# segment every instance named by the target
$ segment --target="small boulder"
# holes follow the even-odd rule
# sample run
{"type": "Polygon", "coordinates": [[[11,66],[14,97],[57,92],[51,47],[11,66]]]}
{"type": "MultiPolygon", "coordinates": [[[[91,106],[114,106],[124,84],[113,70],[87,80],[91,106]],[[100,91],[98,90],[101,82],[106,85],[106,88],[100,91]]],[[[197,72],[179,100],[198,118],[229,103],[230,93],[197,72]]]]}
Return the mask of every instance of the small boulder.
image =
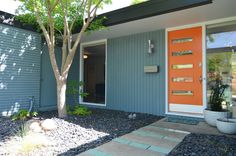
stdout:
{"type": "Polygon", "coordinates": [[[44,120],[41,124],[41,126],[45,131],[49,131],[57,128],[57,126],[54,120],[50,119],[48,119],[44,120]]]}
{"type": "Polygon", "coordinates": [[[38,133],[42,132],[42,129],[39,122],[35,121],[31,123],[29,127],[31,131],[38,133]]]}

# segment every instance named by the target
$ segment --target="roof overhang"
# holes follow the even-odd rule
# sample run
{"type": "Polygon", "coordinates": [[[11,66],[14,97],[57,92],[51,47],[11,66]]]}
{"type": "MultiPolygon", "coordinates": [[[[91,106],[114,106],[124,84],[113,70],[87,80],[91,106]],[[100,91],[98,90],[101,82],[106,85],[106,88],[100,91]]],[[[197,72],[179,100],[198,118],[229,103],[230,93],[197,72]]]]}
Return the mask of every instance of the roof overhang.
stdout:
{"type": "MultiPolygon", "coordinates": [[[[152,14],[152,17],[150,13],[148,17],[143,17],[139,19],[132,18],[132,20],[118,24],[112,25],[115,23],[119,23],[120,20],[114,19],[115,21],[110,20],[110,26],[107,27],[107,29],[93,32],[94,33],[87,34],[83,36],[82,42],[92,41],[107,38],[113,38],[133,34],[145,32],[174,27],[203,22],[218,19],[236,16],[235,8],[236,4],[236,0],[224,0],[203,1],[191,0],[191,2],[195,2],[195,4],[190,4],[190,0],[157,0],[161,5],[160,6],[167,8],[167,4],[171,2],[176,5],[168,9],[168,11],[159,10],[162,8],[157,7],[157,11],[156,15],[152,14]],[[183,6],[183,5],[188,3],[188,5],[183,6]],[[180,2],[178,4],[175,2],[180,2]],[[181,8],[180,4],[182,4],[181,8]]],[[[140,9],[139,11],[135,11],[136,15],[145,13],[140,13],[140,9]]],[[[149,8],[142,7],[145,9],[149,10],[149,8]]],[[[121,20],[124,17],[119,17],[121,20]]],[[[141,4],[145,5],[145,3],[141,4]]],[[[131,15],[128,16],[131,17],[131,15]]],[[[109,25],[109,23],[106,24],[109,25]]],[[[154,1],[149,1],[152,2],[154,1]]],[[[123,8],[126,9],[128,8],[123,8]]]]}
{"type": "Polygon", "coordinates": [[[190,8],[212,3],[212,0],[149,0],[149,1],[141,3],[136,5],[132,5],[124,8],[119,9],[106,13],[99,15],[98,18],[105,17],[108,19],[104,22],[105,27],[106,26],[110,26],[124,23],[145,18],[164,14],[172,12],[190,8]]]}

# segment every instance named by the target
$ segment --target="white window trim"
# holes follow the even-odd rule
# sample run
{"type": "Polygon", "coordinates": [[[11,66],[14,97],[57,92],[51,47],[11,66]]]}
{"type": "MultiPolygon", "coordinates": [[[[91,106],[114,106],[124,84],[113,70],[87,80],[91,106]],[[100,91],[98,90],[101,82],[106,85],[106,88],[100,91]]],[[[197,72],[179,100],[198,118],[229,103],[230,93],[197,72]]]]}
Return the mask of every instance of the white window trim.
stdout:
{"type": "Polygon", "coordinates": [[[202,71],[203,83],[202,81],[203,87],[203,109],[207,108],[207,86],[206,63],[206,29],[207,25],[210,25],[220,23],[228,22],[236,20],[236,16],[232,16],[234,17],[231,17],[219,19],[203,22],[192,24],[175,27],[170,28],[166,28],[165,31],[165,73],[166,78],[165,87],[165,95],[166,93],[165,102],[165,114],[168,115],[177,115],[193,117],[198,117],[203,118],[203,114],[201,115],[197,114],[195,115],[191,114],[181,113],[170,112],[169,110],[168,93],[168,32],[171,31],[184,29],[189,28],[202,26],[202,38],[203,36],[202,45],[202,53],[203,51],[202,58],[202,71]]]}
{"type": "MultiPolygon", "coordinates": [[[[105,44],[105,56],[106,54],[105,59],[105,104],[93,103],[85,102],[83,101],[83,97],[80,97],[79,100],[80,104],[87,105],[95,106],[99,106],[106,107],[107,105],[107,39],[103,39],[101,40],[93,41],[89,42],[85,42],[80,44],[80,81],[84,81],[83,74],[84,76],[84,65],[83,52],[83,48],[86,46],[91,46],[96,45],[105,44]]],[[[81,88],[79,89],[83,91],[83,87],[79,87],[81,88]]]]}

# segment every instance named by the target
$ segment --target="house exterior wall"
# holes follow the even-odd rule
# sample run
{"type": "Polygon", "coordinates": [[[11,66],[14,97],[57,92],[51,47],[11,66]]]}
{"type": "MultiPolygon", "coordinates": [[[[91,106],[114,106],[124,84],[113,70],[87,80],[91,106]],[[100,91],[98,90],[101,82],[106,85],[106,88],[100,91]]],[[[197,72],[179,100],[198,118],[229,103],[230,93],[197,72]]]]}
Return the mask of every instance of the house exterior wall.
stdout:
{"type": "Polygon", "coordinates": [[[34,107],[37,109],[39,105],[40,87],[40,75],[41,39],[40,34],[9,26],[0,23],[0,111],[1,115],[11,115],[15,111],[22,109],[29,109],[29,105],[30,97],[34,96],[35,100],[34,107]]]}
{"type": "Polygon", "coordinates": [[[165,30],[156,31],[131,35],[112,39],[108,39],[107,44],[107,108],[112,109],[128,111],[133,112],[140,112],[158,115],[164,115],[165,111],[165,30]],[[144,73],[144,66],[149,66],[151,65],[158,65],[160,69],[158,73],[144,73]],[[148,40],[152,40],[154,47],[154,51],[152,54],[148,54],[148,40]]]}
{"type": "MultiPolygon", "coordinates": [[[[161,30],[150,32],[137,34],[115,38],[107,39],[107,102],[105,108],[119,110],[134,112],[140,112],[160,115],[164,115],[165,83],[165,30],[161,30]],[[144,73],[144,66],[158,65],[161,70],[157,73],[144,73]],[[148,54],[148,41],[150,38],[155,46],[153,54],[148,54]]],[[[4,115],[10,115],[11,113],[20,109],[29,109],[29,97],[35,96],[35,109],[44,110],[42,111],[56,109],[56,84],[52,68],[49,59],[47,46],[42,44],[40,34],[17,28],[0,24],[0,111],[4,115]]],[[[73,61],[68,80],[79,80],[79,51],[73,61]]],[[[56,47],[57,54],[56,54],[60,67],[61,53],[61,47],[56,47]]],[[[70,96],[67,101],[71,101],[70,96]]]]}
{"type": "MultiPolygon", "coordinates": [[[[41,71],[41,95],[40,100],[41,98],[40,106],[40,110],[44,111],[47,110],[55,110],[56,108],[57,101],[56,94],[56,82],[52,67],[50,61],[48,50],[48,48],[46,45],[42,45],[42,52],[41,71]]],[[[77,52],[77,54],[75,56],[72,66],[71,66],[68,78],[68,81],[72,80],[76,80],[79,81],[79,52],[77,52]]],[[[61,66],[61,47],[56,46],[58,47],[55,48],[56,53],[56,57],[59,67],[61,66]]],[[[69,104],[72,99],[73,98],[69,97],[68,96],[67,101],[69,104]]]]}

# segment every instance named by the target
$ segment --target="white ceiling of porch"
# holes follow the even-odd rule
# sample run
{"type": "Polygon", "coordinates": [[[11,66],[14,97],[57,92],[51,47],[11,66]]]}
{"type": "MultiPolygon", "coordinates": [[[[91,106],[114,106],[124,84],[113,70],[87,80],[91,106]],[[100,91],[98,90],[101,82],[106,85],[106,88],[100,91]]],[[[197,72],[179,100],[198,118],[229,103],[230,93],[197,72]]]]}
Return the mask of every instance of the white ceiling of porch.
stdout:
{"type": "MultiPolygon", "coordinates": [[[[235,16],[235,21],[236,19],[236,0],[213,0],[213,3],[211,4],[206,5],[202,6],[174,12],[157,16],[147,18],[139,20],[129,22],[117,25],[112,26],[105,30],[95,32],[83,36],[82,41],[83,42],[93,41],[108,38],[112,38],[134,34],[138,33],[145,32],[174,27],[191,24],[208,21],[222,18],[231,17],[235,16]]],[[[76,36],[75,34],[74,37],[76,36]]]]}

